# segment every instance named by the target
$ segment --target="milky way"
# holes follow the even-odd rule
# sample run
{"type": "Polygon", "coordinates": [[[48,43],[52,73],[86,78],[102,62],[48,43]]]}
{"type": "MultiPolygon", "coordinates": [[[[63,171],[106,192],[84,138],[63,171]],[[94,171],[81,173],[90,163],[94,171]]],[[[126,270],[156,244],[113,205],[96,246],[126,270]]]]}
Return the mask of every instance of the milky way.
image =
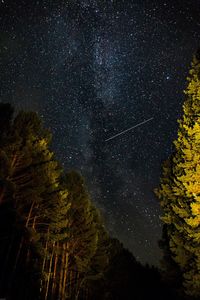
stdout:
{"type": "Polygon", "coordinates": [[[84,175],[92,198],[101,210],[107,227],[112,236],[119,238],[133,253],[139,261],[158,264],[161,254],[158,245],[162,227],[159,217],[161,213],[158,202],[153,193],[153,189],[158,185],[162,161],[168,157],[172,150],[172,141],[176,138],[177,120],[181,115],[184,98],[183,90],[186,85],[186,78],[193,55],[198,47],[200,30],[199,15],[200,6],[198,0],[178,1],[134,1],[85,1],[52,1],[24,1],[5,1],[0,4],[0,65],[1,69],[0,80],[0,91],[1,101],[13,103],[17,109],[36,110],[42,118],[46,127],[53,131],[53,142],[52,147],[65,169],[76,169],[84,175]],[[109,137],[152,117],[150,122],[112,140],[105,142],[109,137]]]}

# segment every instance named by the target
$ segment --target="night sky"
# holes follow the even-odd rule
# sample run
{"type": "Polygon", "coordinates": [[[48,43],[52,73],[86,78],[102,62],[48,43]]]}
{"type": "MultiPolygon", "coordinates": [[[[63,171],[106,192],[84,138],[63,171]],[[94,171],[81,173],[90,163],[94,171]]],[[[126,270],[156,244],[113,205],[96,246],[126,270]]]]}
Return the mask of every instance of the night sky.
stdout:
{"type": "Polygon", "coordinates": [[[183,91],[186,86],[186,79],[193,55],[199,46],[200,22],[200,0],[178,0],[174,1],[148,0],[126,1],[120,0],[40,1],[24,0],[14,1],[0,0],[0,101],[13,103],[17,109],[32,110],[37,111],[42,118],[46,127],[51,129],[53,136],[52,148],[65,170],[76,169],[84,175],[93,200],[101,210],[107,227],[111,235],[120,239],[142,263],[158,264],[161,257],[158,242],[161,236],[162,225],[159,219],[161,213],[158,202],[152,191],[159,183],[162,162],[169,156],[172,150],[172,141],[176,138],[177,128],[177,119],[181,116],[184,97],[183,91]],[[111,140],[106,141],[110,137],[150,118],[150,121],[111,140]]]}

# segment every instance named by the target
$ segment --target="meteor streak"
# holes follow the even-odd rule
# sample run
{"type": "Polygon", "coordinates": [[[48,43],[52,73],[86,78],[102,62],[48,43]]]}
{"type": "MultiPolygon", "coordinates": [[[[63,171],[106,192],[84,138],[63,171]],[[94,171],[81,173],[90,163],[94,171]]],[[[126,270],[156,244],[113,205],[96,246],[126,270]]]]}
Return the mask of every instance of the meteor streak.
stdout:
{"type": "Polygon", "coordinates": [[[105,142],[106,142],[115,138],[116,137],[121,135],[131,130],[144,124],[148,122],[153,119],[153,117],[151,118],[146,120],[140,123],[136,124],[136,125],[121,132],[105,140],[105,142]]]}

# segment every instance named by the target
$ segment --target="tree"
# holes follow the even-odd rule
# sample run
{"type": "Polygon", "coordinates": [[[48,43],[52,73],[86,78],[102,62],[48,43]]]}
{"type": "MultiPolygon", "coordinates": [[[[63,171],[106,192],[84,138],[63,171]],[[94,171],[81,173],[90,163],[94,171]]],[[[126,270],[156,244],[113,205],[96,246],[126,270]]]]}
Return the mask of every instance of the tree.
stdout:
{"type": "Polygon", "coordinates": [[[13,110],[10,105],[1,105],[0,110],[1,121],[0,152],[0,234],[1,242],[0,246],[1,280],[0,293],[9,298],[16,297],[22,299],[36,299],[40,298],[46,300],[58,299],[63,300],[67,298],[72,299],[85,299],[89,297],[88,282],[99,278],[108,262],[106,250],[108,237],[101,220],[99,213],[92,203],[84,184],[83,178],[76,172],[71,172],[64,176],[63,172],[49,147],[51,136],[48,130],[44,129],[37,114],[32,112],[20,112],[13,119],[13,110]]]}
{"type": "MultiPolygon", "coordinates": [[[[0,188],[1,210],[7,207],[6,212],[13,216],[10,224],[4,220],[9,230],[4,243],[1,243],[2,261],[1,273],[4,278],[2,282],[6,296],[10,297],[16,295],[21,299],[29,297],[37,298],[32,291],[34,277],[36,281],[39,295],[39,283],[41,286],[41,290],[46,292],[49,288],[49,275],[46,281],[44,278],[47,271],[53,272],[49,265],[52,265],[51,255],[47,254],[47,247],[49,252],[55,243],[50,234],[50,223],[53,222],[51,217],[52,211],[57,212],[55,208],[60,207],[62,201],[67,199],[67,192],[61,188],[60,182],[61,174],[61,169],[54,158],[54,154],[49,149],[49,145],[51,137],[48,131],[44,129],[39,118],[36,113],[31,113],[20,112],[14,119],[8,118],[9,128],[5,127],[6,133],[1,135],[0,152],[0,188]],[[23,278],[21,276],[22,272],[25,274],[23,278]]],[[[3,111],[8,110],[7,116],[10,115],[11,110],[8,106],[4,106],[3,111]]],[[[65,201],[65,209],[62,206],[62,211],[68,209],[65,201]]]]}
{"type": "Polygon", "coordinates": [[[92,203],[85,186],[83,177],[73,170],[64,176],[60,182],[61,193],[63,197],[59,197],[59,201],[54,199],[55,207],[48,213],[49,219],[49,233],[45,248],[46,250],[46,256],[44,265],[49,265],[48,269],[43,268],[46,279],[46,286],[43,291],[44,299],[83,299],[89,299],[89,290],[93,282],[99,279],[103,274],[103,270],[108,263],[108,259],[106,250],[108,237],[101,220],[99,213],[92,203]]]}
{"type": "Polygon", "coordinates": [[[130,251],[124,248],[122,244],[116,239],[110,238],[109,242],[110,244],[108,251],[109,263],[104,271],[104,275],[102,279],[98,281],[94,286],[91,286],[92,290],[92,295],[91,299],[100,300],[124,300],[122,299],[130,300],[135,299],[133,300],[159,299],[166,300],[170,299],[174,299],[178,300],[180,298],[175,298],[175,295],[172,290],[167,287],[161,280],[161,277],[158,270],[154,267],[151,267],[147,265],[143,266],[140,262],[138,262],[130,251]]]}
{"type": "Polygon", "coordinates": [[[68,199],[70,204],[70,208],[66,217],[67,217],[69,224],[68,240],[66,245],[69,253],[68,264],[69,273],[67,277],[71,279],[68,282],[68,297],[79,300],[80,292],[86,285],[88,279],[97,274],[97,272],[91,272],[91,266],[96,253],[97,253],[99,239],[100,239],[98,226],[100,226],[99,219],[97,219],[97,212],[92,204],[88,193],[85,186],[83,177],[73,170],[72,172],[67,173],[64,179],[64,183],[69,193],[68,199]]]}
{"type": "Polygon", "coordinates": [[[183,116],[179,123],[178,135],[177,139],[174,143],[175,147],[174,152],[168,160],[163,164],[163,173],[160,185],[155,191],[160,201],[161,206],[163,210],[163,215],[162,219],[165,224],[165,229],[166,243],[171,257],[179,268],[182,275],[183,287],[186,294],[197,297],[200,297],[200,67],[199,52],[193,60],[191,69],[189,73],[187,90],[185,91],[186,97],[183,107],[183,116]]]}

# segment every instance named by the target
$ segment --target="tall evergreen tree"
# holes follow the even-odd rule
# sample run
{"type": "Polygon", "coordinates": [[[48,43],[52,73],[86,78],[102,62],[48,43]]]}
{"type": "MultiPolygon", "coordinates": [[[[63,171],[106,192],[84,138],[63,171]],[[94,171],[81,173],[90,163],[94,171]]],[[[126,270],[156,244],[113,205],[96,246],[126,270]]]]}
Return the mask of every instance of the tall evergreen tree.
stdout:
{"type": "MultiPolygon", "coordinates": [[[[54,154],[49,150],[50,134],[42,127],[41,122],[36,113],[27,113],[21,112],[14,119],[6,133],[1,140],[0,149],[0,166],[1,186],[0,197],[3,207],[7,206],[14,211],[11,228],[6,240],[5,248],[1,243],[2,257],[6,256],[6,258],[2,263],[1,274],[3,279],[1,283],[4,288],[6,296],[11,297],[15,295],[22,299],[30,296],[31,290],[28,284],[24,284],[28,274],[21,280],[20,274],[24,273],[25,271],[23,266],[31,266],[31,269],[28,267],[30,275],[30,286],[33,286],[31,278],[33,278],[33,272],[37,272],[38,291],[39,293],[39,281],[42,285],[42,290],[47,289],[48,285],[46,280],[40,280],[41,276],[40,274],[44,275],[48,271],[51,260],[50,256],[46,256],[46,247],[51,248],[53,244],[52,240],[48,240],[50,229],[50,213],[60,202],[63,197],[66,198],[66,192],[62,192],[59,186],[59,182],[61,174],[61,170],[54,158],[54,154]],[[24,293],[25,289],[27,293],[24,293]]],[[[34,300],[36,298],[32,292],[34,300]]]]}
{"type": "Polygon", "coordinates": [[[29,113],[21,112],[12,120],[12,108],[8,105],[2,105],[0,112],[3,117],[2,130],[0,138],[0,236],[1,240],[0,249],[0,255],[1,268],[0,272],[1,280],[0,293],[9,298],[36,299],[82,299],[82,295],[89,297],[88,290],[88,282],[98,278],[108,261],[106,251],[108,236],[104,228],[98,212],[92,204],[85,187],[83,178],[76,172],[71,172],[64,176],[60,167],[49,148],[51,137],[48,131],[44,129],[36,113],[29,113]]]}
{"type": "MultiPolygon", "coordinates": [[[[67,284],[74,286],[68,289],[70,293],[69,297],[73,299],[79,299],[81,290],[87,286],[88,280],[92,279],[100,273],[100,271],[97,265],[98,256],[101,256],[99,251],[100,247],[100,232],[101,222],[98,216],[98,213],[92,204],[84,183],[83,177],[76,172],[72,171],[65,176],[65,185],[69,193],[69,198],[70,208],[67,217],[69,221],[69,232],[67,246],[69,253],[69,258],[70,282],[67,284]]],[[[104,254],[106,256],[105,251],[104,254]]]]}
{"type": "Polygon", "coordinates": [[[160,185],[156,192],[163,210],[163,215],[162,219],[165,224],[166,246],[168,243],[168,249],[172,259],[180,269],[182,275],[183,285],[186,294],[200,298],[200,58],[198,52],[193,60],[191,69],[189,73],[187,90],[185,91],[186,97],[183,107],[183,116],[179,123],[178,136],[175,142],[175,148],[174,152],[168,161],[164,163],[162,176],[160,185]]]}

